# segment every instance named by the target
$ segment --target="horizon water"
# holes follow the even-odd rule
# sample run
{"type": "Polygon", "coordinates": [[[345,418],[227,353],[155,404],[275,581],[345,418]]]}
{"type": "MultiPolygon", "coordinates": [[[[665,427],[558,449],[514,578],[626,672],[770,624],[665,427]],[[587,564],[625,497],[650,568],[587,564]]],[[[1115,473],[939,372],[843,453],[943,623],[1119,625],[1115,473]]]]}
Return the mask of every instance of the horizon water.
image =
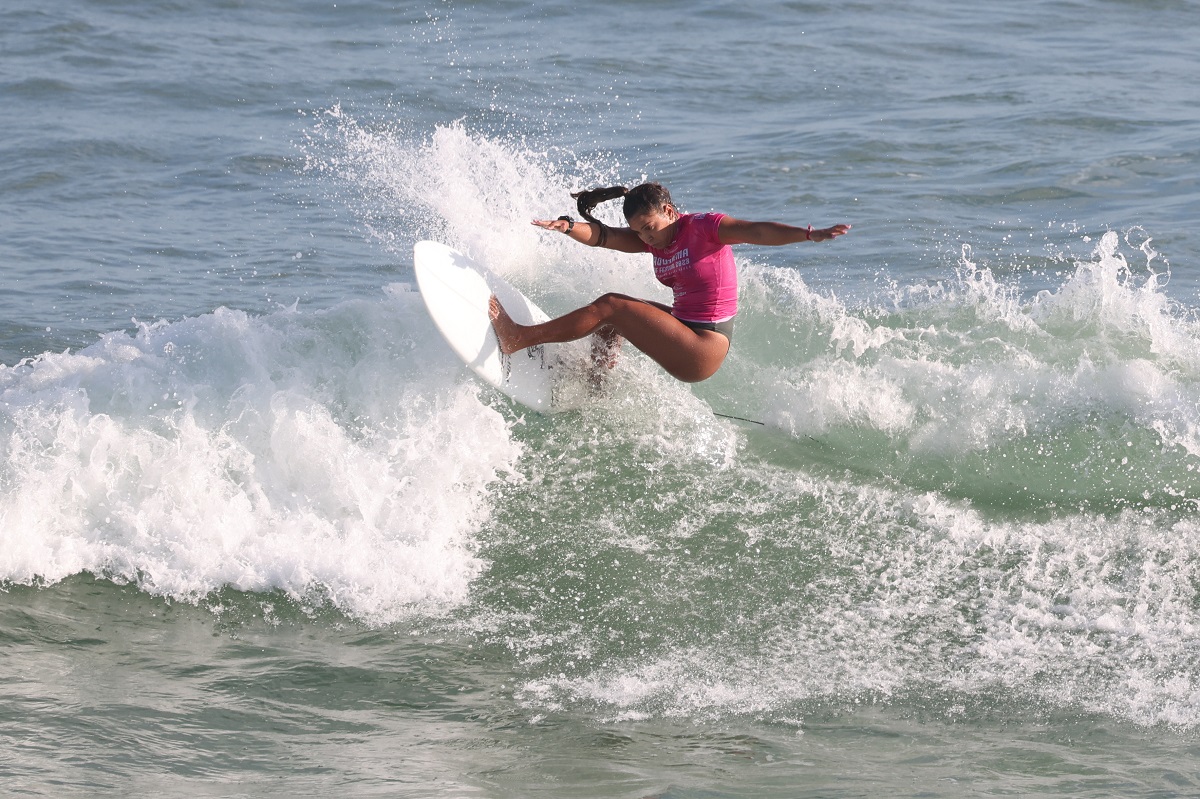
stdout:
{"type": "Polygon", "coordinates": [[[0,795],[553,797],[1194,796],[1200,788],[1200,283],[1196,275],[1200,97],[1193,85],[1200,16],[1190,2],[1053,2],[1018,9],[920,3],[607,3],[183,3],[59,1],[0,12],[0,91],[6,102],[0,175],[0,707],[0,795]],[[646,259],[583,247],[528,224],[571,211],[570,190],[651,179],[665,183],[684,210],[854,229],[831,243],[736,250],[741,287],[737,337],[723,370],[704,384],[680,385],[628,347],[601,400],[573,412],[539,417],[473,380],[429,323],[412,275],[412,244],[436,238],[488,264],[554,314],[612,290],[664,300],[646,259]]]}

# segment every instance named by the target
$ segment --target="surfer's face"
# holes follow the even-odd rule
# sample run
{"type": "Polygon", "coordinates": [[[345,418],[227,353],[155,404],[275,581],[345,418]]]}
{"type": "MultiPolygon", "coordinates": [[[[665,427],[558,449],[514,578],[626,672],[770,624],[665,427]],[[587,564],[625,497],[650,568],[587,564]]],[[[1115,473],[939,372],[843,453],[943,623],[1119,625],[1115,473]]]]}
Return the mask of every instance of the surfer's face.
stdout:
{"type": "Polygon", "coordinates": [[[628,220],[630,228],[635,231],[643,242],[657,249],[666,249],[674,239],[675,229],[679,216],[677,211],[671,205],[666,205],[662,210],[654,209],[636,215],[628,220]]]}

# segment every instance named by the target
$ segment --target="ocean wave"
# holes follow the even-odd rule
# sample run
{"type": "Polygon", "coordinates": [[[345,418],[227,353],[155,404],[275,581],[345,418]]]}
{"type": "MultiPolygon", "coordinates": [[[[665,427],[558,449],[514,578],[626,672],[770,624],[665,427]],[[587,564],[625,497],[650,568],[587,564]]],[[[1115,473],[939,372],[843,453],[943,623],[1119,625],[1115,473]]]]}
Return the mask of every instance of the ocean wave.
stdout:
{"type": "Polygon", "coordinates": [[[438,343],[429,333],[415,328],[418,296],[400,289],[378,301],[354,301],[321,313],[286,309],[262,318],[222,309],[200,317],[141,326],[134,334],[113,333],[78,353],[47,354],[0,370],[0,582],[49,584],[81,571],[136,584],[155,594],[194,601],[227,586],[242,591],[282,591],[297,598],[313,595],[352,616],[379,624],[411,612],[436,613],[461,602],[482,565],[472,550],[471,537],[488,514],[487,485],[509,471],[521,451],[500,414],[481,402],[476,388],[414,342],[438,343]]]}

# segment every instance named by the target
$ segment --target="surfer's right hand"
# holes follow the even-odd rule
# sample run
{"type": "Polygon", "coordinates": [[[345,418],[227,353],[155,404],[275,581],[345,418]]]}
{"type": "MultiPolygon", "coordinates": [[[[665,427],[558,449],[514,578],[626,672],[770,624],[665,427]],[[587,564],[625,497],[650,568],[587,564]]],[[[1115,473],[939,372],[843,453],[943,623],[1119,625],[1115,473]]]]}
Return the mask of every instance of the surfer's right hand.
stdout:
{"type": "Polygon", "coordinates": [[[533,225],[547,230],[551,230],[562,233],[568,232],[569,221],[559,219],[551,220],[535,220],[531,220],[533,225]]]}

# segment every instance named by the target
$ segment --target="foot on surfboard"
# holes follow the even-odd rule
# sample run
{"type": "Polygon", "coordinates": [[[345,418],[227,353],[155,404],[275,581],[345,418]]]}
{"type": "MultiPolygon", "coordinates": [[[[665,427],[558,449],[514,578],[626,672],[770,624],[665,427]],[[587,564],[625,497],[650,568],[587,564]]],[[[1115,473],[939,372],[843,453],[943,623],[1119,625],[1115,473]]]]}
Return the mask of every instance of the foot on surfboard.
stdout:
{"type": "Polygon", "coordinates": [[[524,348],[518,344],[519,331],[520,325],[513,321],[496,296],[492,295],[489,300],[489,314],[502,354],[509,355],[524,348]]]}

